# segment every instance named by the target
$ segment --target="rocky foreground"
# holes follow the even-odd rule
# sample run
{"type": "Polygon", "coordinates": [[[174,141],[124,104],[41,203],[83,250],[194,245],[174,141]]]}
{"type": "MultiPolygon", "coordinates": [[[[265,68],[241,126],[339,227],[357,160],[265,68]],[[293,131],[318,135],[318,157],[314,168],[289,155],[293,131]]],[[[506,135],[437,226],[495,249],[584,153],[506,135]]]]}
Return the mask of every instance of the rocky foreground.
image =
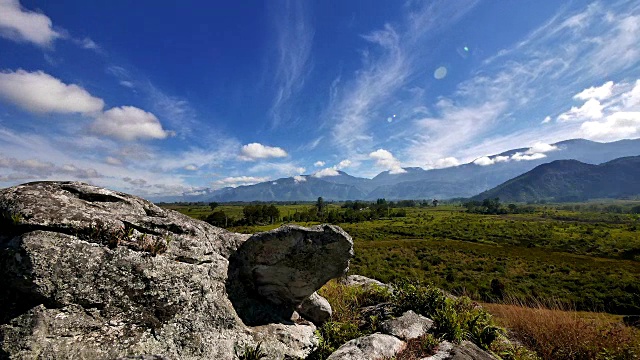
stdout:
{"type": "MultiPolygon", "coordinates": [[[[251,235],[232,233],[172,211],[162,209],[141,198],[77,182],[36,182],[0,190],[0,359],[114,359],[146,355],[169,359],[236,359],[236,349],[260,344],[268,359],[294,359],[307,357],[318,345],[315,325],[327,320],[332,312],[329,304],[315,292],[329,280],[346,274],[353,251],[352,238],[337,226],[323,225],[310,228],[287,226],[268,232],[251,235]]],[[[353,340],[331,355],[330,359],[372,359],[391,356],[401,350],[412,332],[428,329],[428,322],[414,314],[407,314],[387,325],[386,333],[353,340]]],[[[438,359],[486,359],[487,353],[465,355],[473,345],[451,347],[444,345],[438,359]]]]}

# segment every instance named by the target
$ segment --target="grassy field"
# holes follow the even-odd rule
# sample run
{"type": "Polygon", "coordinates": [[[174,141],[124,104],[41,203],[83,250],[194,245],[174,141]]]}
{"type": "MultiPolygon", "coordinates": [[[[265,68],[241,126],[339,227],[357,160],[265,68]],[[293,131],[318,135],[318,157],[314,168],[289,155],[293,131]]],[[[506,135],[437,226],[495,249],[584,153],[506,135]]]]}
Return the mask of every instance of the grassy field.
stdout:
{"type": "MultiPolygon", "coordinates": [[[[464,294],[481,301],[500,302],[505,298],[527,302],[548,301],[563,303],[580,310],[627,314],[640,313],[640,219],[638,215],[604,212],[605,206],[584,205],[540,206],[531,214],[486,215],[466,213],[461,206],[443,206],[435,208],[405,208],[407,217],[352,223],[339,223],[354,239],[356,257],[352,262],[350,272],[388,281],[404,278],[430,283],[456,294],[464,294]]],[[[196,218],[201,218],[212,212],[208,206],[166,206],[196,218]]],[[[278,223],[273,225],[234,227],[231,231],[250,233],[272,229],[282,224],[278,223]]],[[[224,210],[230,217],[242,218],[242,206],[221,205],[216,210],[224,210]]],[[[279,205],[281,216],[307,209],[313,205],[279,205]]],[[[315,223],[300,223],[306,227],[315,223]]]]}

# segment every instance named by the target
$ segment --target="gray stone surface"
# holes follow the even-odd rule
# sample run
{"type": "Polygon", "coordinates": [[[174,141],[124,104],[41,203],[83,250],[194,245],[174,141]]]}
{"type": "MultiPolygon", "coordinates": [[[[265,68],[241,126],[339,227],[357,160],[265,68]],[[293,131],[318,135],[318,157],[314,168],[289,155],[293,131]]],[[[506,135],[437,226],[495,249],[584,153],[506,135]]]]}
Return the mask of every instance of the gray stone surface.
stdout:
{"type": "Polygon", "coordinates": [[[455,345],[452,351],[452,355],[451,360],[496,360],[496,358],[473,343],[469,341],[464,341],[459,344],[455,345]]]}
{"type": "Polygon", "coordinates": [[[404,348],[405,343],[397,338],[386,334],[375,333],[374,334],[354,339],[341,346],[326,359],[329,360],[378,360],[393,357],[404,348]]]}
{"type": "Polygon", "coordinates": [[[435,354],[432,355],[421,359],[422,360],[447,360],[451,358],[452,351],[454,345],[448,341],[444,341],[439,344],[435,354]]]}
{"type": "Polygon", "coordinates": [[[410,310],[399,317],[394,319],[385,320],[382,324],[382,331],[387,334],[395,336],[405,341],[419,337],[427,333],[433,325],[433,321],[410,310]]]}
{"type": "Polygon", "coordinates": [[[383,283],[377,280],[373,279],[360,275],[349,275],[339,281],[345,285],[352,286],[360,286],[367,287],[376,286],[380,287],[385,288],[391,291],[393,288],[389,285],[383,283]]]}
{"type": "Polygon", "coordinates": [[[317,325],[320,325],[327,321],[331,318],[332,312],[331,306],[327,300],[321,296],[314,292],[310,297],[306,299],[297,307],[297,311],[304,317],[312,322],[317,325]]]}
{"type": "Polygon", "coordinates": [[[232,233],[172,211],[162,209],[147,201],[133,196],[76,182],[38,182],[0,190],[0,289],[0,357],[56,359],[74,358],[107,359],[148,354],[181,359],[232,359],[235,345],[263,343],[262,348],[272,357],[305,357],[317,344],[312,323],[290,321],[295,301],[306,298],[333,276],[343,274],[353,253],[351,239],[338,227],[290,228],[254,236],[232,233]],[[249,326],[243,321],[228,289],[245,287],[229,274],[248,273],[253,280],[245,293],[253,297],[257,307],[276,308],[283,317],[260,322],[259,326],[249,326]],[[243,246],[256,262],[242,263],[252,268],[230,267],[230,260],[243,246]],[[284,244],[289,244],[288,252],[276,252],[284,244]],[[275,264],[272,270],[260,265],[275,264]],[[259,297],[270,296],[271,302],[259,297]]]}

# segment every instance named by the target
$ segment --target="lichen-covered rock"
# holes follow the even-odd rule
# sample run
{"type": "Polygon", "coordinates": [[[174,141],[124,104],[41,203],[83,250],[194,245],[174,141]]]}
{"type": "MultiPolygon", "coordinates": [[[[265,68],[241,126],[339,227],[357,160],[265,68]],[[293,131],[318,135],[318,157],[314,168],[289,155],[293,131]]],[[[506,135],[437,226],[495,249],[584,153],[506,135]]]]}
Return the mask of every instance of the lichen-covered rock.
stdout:
{"type": "Polygon", "coordinates": [[[268,317],[290,318],[294,309],[330,279],[343,275],[348,269],[349,260],[353,255],[353,243],[351,237],[337,226],[324,224],[308,228],[292,225],[288,225],[271,231],[252,235],[230,258],[228,287],[231,301],[245,323],[259,325],[263,321],[272,321],[268,317]],[[270,304],[265,304],[264,299],[268,300],[270,304]]]}
{"type": "Polygon", "coordinates": [[[392,291],[393,287],[387,284],[381,282],[377,280],[373,279],[360,275],[350,275],[340,279],[341,283],[348,286],[377,287],[383,288],[392,291]]]}
{"type": "Polygon", "coordinates": [[[351,340],[341,346],[326,359],[329,360],[371,360],[384,359],[393,357],[403,349],[405,345],[404,342],[393,336],[377,333],[351,340]]]}
{"type": "MultiPolygon", "coordinates": [[[[230,258],[250,236],[232,233],[172,211],[162,209],[147,201],[133,196],[76,182],[37,182],[0,190],[0,337],[0,357],[56,359],[75,358],[108,359],[149,354],[160,357],[188,359],[233,359],[236,345],[262,343],[262,349],[274,358],[307,356],[317,344],[313,324],[303,321],[295,323],[284,317],[262,322],[261,326],[247,326],[230,298],[229,287],[235,286],[229,278],[230,258]]],[[[329,274],[346,271],[352,249],[342,246],[338,264],[331,259],[322,258],[324,262],[308,265],[306,276],[281,279],[283,288],[311,290],[309,295],[324,284],[319,282],[329,274]],[[295,283],[309,278],[317,280],[311,285],[295,283]],[[322,272],[313,276],[312,271],[322,272]]],[[[332,228],[325,240],[323,228],[308,230],[298,228],[297,236],[318,243],[340,242],[340,236],[350,245],[352,240],[341,230],[332,228]],[[309,238],[306,231],[314,233],[309,238]]],[[[291,235],[287,232],[269,232],[268,239],[259,237],[266,252],[270,248],[269,241],[278,242],[281,234],[288,239],[291,235]]],[[[257,297],[253,301],[266,303],[291,316],[292,305],[274,303],[257,297]]],[[[259,278],[262,283],[269,283],[268,271],[259,278]]]]}
{"type": "Polygon", "coordinates": [[[382,329],[384,333],[395,336],[405,341],[420,337],[428,332],[433,325],[433,321],[410,310],[409,310],[397,318],[387,320],[382,323],[382,329]]]}
{"type": "Polygon", "coordinates": [[[298,306],[297,311],[303,316],[317,325],[321,325],[322,324],[331,318],[332,312],[331,306],[327,300],[323,297],[314,292],[311,296],[306,299],[298,306]]]}
{"type": "Polygon", "coordinates": [[[496,358],[473,343],[469,341],[463,341],[459,344],[455,345],[452,351],[452,355],[451,360],[496,360],[496,358]]]}
{"type": "Polygon", "coordinates": [[[451,354],[453,349],[453,344],[447,341],[443,341],[437,346],[436,353],[430,356],[420,359],[421,360],[448,360],[451,358],[451,354]]]}

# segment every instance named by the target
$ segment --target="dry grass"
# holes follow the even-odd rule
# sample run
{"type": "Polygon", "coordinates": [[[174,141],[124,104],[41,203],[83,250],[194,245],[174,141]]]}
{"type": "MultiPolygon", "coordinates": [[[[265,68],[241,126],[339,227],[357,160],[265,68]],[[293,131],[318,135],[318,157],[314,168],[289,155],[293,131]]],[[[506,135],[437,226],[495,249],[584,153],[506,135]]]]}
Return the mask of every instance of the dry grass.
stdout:
{"type": "Polygon", "coordinates": [[[539,304],[529,307],[514,302],[508,305],[490,304],[484,305],[499,323],[510,330],[510,335],[531,350],[535,351],[542,359],[564,360],[613,359],[617,360],[636,359],[640,358],[640,331],[622,324],[612,322],[610,316],[593,314],[587,317],[580,313],[562,307],[556,304],[549,306],[539,304]]]}
{"type": "Polygon", "coordinates": [[[417,338],[408,341],[406,346],[395,358],[395,360],[419,360],[431,355],[435,354],[437,348],[440,341],[431,334],[427,334],[417,338]]]}

